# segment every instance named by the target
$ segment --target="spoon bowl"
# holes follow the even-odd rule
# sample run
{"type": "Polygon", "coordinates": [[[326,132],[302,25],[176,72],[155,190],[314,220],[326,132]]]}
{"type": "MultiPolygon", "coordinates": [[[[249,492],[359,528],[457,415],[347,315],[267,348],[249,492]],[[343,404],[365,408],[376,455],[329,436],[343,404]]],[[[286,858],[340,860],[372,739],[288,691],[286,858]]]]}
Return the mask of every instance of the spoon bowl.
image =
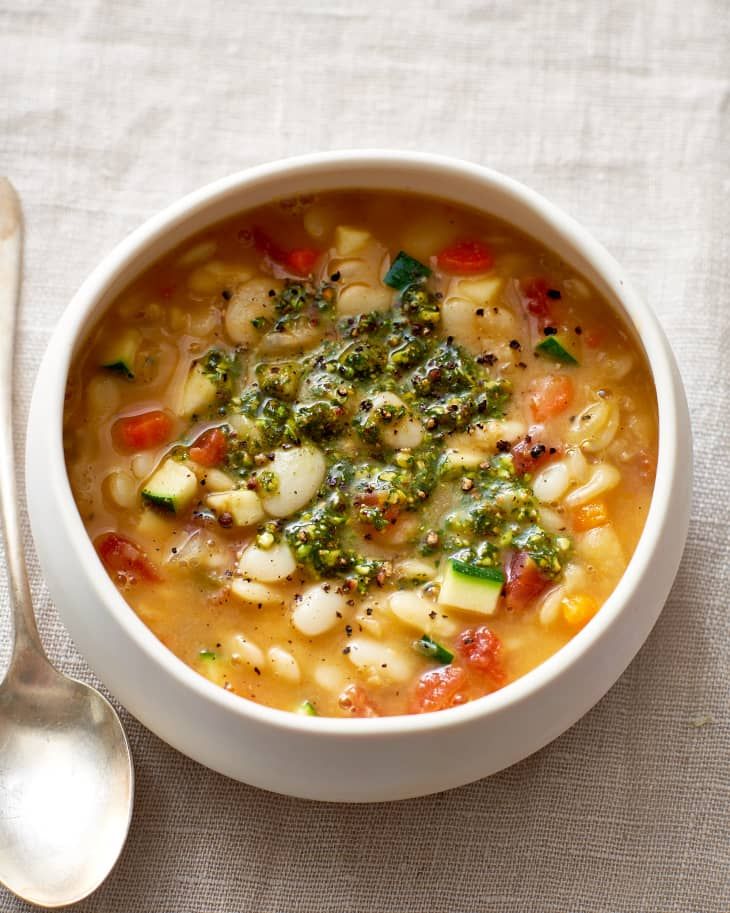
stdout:
{"type": "Polygon", "coordinates": [[[15,661],[0,688],[0,799],[3,813],[0,817],[0,881],[24,900],[43,907],[58,907],[78,901],[95,890],[113,866],[125,842],[131,816],[133,788],[133,768],[126,738],[116,713],[107,700],[90,686],[61,675],[39,654],[29,651],[21,662],[15,661]]]}
{"type": "Polygon", "coordinates": [[[21,245],[21,221],[19,200],[8,180],[0,177],[0,506],[14,635],[12,659],[0,689],[0,883],[24,900],[48,908],[64,906],[86,897],[105,880],[123,847],[129,827],[133,801],[133,767],[128,743],[118,716],[107,700],[90,686],[64,676],[52,666],[43,649],[35,621],[19,525],[14,457],[12,411],[14,338],[20,281],[21,245]]]}

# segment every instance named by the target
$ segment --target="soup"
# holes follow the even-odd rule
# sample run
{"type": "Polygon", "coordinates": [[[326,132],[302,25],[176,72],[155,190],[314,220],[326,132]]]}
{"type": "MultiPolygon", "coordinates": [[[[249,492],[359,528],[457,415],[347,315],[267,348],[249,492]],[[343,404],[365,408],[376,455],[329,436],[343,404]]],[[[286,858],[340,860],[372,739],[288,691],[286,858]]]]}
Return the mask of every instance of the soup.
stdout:
{"type": "Polygon", "coordinates": [[[617,584],[638,541],[651,498],[657,446],[656,400],[648,367],[628,328],[595,289],[568,264],[520,231],[482,213],[429,198],[392,193],[348,191],[280,201],[240,214],[190,239],[142,273],[108,308],[71,365],[65,413],[65,459],[78,508],[103,564],[131,607],[162,643],[200,674],[245,699],[304,714],[359,717],[437,711],[486,695],[523,675],[558,650],[595,615],[617,584]]]}

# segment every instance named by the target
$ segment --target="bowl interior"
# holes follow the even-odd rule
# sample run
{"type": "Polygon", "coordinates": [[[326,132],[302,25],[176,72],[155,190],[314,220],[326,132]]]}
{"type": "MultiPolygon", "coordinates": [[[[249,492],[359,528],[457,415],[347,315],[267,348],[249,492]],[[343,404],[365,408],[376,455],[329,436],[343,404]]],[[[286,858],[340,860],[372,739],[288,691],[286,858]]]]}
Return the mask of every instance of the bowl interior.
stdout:
{"type": "Polygon", "coordinates": [[[61,322],[56,350],[56,395],[53,461],[60,466],[63,510],[77,542],[75,546],[88,573],[98,578],[97,590],[111,611],[126,614],[125,626],[149,653],[180,681],[243,715],[253,715],[290,728],[310,728],[313,724],[333,732],[434,728],[503,709],[546,683],[577,658],[610,626],[627,602],[640,576],[645,572],[666,519],[676,455],[674,446],[678,409],[671,354],[655,317],[636,295],[615,260],[574,221],[536,193],[510,179],[480,167],[437,157],[411,154],[354,152],[309,156],[257,168],[227,178],[191,194],[149,220],[113,250],[85,282],[61,322]],[[564,647],[532,671],[496,693],[458,708],[418,717],[389,717],[370,720],[307,719],[252,703],[229,694],[195,673],[165,649],[131,610],[101,568],[78,515],[65,472],[61,430],[64,391],[69,362],[98,316],[122,289],[153,262],[197,231],[240,211],[295,194],[350,188],[394,190],[426,194],[489,212],[539,240],[584,274],[616,309],[636,335],[645,353],[659,396],[659,457],[653,498],[644,531],[624,576],[597,616],[564,647]]]}

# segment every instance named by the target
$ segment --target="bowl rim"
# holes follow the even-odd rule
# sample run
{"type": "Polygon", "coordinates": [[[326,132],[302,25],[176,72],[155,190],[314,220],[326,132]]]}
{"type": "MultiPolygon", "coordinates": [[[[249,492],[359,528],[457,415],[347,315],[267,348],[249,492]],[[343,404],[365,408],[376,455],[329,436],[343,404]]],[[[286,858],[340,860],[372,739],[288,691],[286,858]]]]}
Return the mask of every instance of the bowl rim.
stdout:
{"type": "MultiPolygon", "coordinates": [[[[656,315],[639,296],[623,269],[601,244],[570,215],[521,182],[490,168],[453,157],[428,153],[377,149],[356,149],[305,154],[250,167],[208,184],[180,198],[147,219],[105,255],[76,292],[57,323],[46,353],[56,384],[46,410],[50,422],[47,464],[68,547],[88,578],[96,598],[150,660],[183,689],[192,689],[198,696],[234,716],[293,732],[317,733],[336,738],[365,738],[450,729],[501,714],[525,701],[557,679],[603,638],[629,604],[641,579],[647,573],[663,531],[670,519],[672,489],[678,472],[677,448],[681,399],[674,380],[674,357],[656,315]],[[621,304],[644,349],[657,396],[658,434],[657,470],[649,509],[638,544],[617,586],[591,621],[551,656],[504,688],[460,706],[433,713],[370,718],[308,717],[254,702],[229,692],[200,675],[164,646],[133,610],[103,569],[74,501],[67,472],[62,441],[63,403],[69,366],[77,344],[97,314],[98,306],[112,284],[127,272],[135,274],[135,257],[178,225],[234,193],[244,194],[259,182],[298,173],[309,178],[341,167],[387,171],[405,167],[423,171],[441,171],[505,193],[538,217],[589,262],[621,304]]],[[[342,189],[355,186],[343,181],[342,189]]],[[[450,200],[448,189],[441,197],[450,200]]]]}

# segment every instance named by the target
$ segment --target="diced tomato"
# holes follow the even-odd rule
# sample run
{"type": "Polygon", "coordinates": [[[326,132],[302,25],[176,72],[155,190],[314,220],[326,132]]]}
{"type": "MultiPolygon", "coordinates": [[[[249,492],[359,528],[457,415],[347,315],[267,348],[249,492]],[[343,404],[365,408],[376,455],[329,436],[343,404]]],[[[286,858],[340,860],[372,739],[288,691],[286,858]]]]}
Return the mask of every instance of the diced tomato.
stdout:
{"type": "Polygon", "coordinates": [[[549,586],[549,581],[541,572],[534,560],[524,552],[516,552],[506,566],[505,604],[508,609],[521,611],[529,607],[530,603],[540,595],[549,586]]]}
{"type": "Polygon", "coordinates": [[[112,428],[112,435],[116,446],[123,450],[136,451],[157,447],[169,441],[172,433],[173,421],[166,413],[159,410],[155,410],[119,419],[112,428]]]}
{"type": "Polygon", "coordinates": [[[454,665],[448,665],[424,673],[418,680],[410,708],[412,713],[420,713],[437,711],[460,705],[469,700],[466,692],[467,682],[464,669],[454,665]]]}
{"type": "Polygon", "coordinates": [[[502,645],[499,637],[486,626],[481,626],[475,629],[467,629],[460,634],[457,641],[457,648],[467,664],[473,669],[488,676],[496,686],[504,684],[506,677],[501,664],[500,654],[502,645]]]}
{"type": "Polygon", "coordinates": [[[526,437],[513,446],[511,451],[516,471],[520,476],[526,473],[533,473],[560,453],[559,448],[543,443],[531,433],[526,437]]]}
{"type": "Polygon", "coordinates": [[[370,718],[381,716],[374,703],[370,699],[365,690],[361,685],[351,684],[344,689],[339,698],[339,704],[342,709],[357,717],[370,718]]]}
{"type": "Polygon", "coordinates": [[[560,414],[571,404],[574,393],[573,382],[569,376],[562,374],[549,374],[534,380],[530,386],[530,403],[534,417],[538,421],[544,421],[560,414]]]}
{"type": "Polygon", "coordinates": [[[225,432],[220,428],[212,428],[202,434],[190,448],[189,453],[191,459],[195,462],[209,468],[219,466],[226,457],[228,442],[225,432]]]}
{"type": "Polygon", "coordinates": [[[488,270],[494,265],[494,258],[492,252],[483,242],[476,240],[462,240],[441,251],[437,256],[438,267],[446,272],[458,274],[469,274],[483,272],[488,270]]]}
{"type": "Polygon", "coordinates": [[[137,544],[125,537],[116,533],[109,532],[98,537],[95,541],[95,547],[105,567],[110,574],[125,578],[126,582],[133,583],[139,580],[156,581],[160,579],[158,572],[137,544]]]}
{"type": "Polygon", "coordinates": [[[258,251],[296,276],[303,277],[310,275],[316,262],[321,255],[321,251],[309,248],[299,248],[288,250],[281,247],[260,227],[254,226],[252,232],[254,244],[258,251]]]}
{"type": "Polygon", "coordinates": [[[295,275],[304,277],[312,274],[315,265],[320,256],[320,251],[314,249],[304,248],[299,248],[289,251],[286,257],[284,265],[295,275]]]}

